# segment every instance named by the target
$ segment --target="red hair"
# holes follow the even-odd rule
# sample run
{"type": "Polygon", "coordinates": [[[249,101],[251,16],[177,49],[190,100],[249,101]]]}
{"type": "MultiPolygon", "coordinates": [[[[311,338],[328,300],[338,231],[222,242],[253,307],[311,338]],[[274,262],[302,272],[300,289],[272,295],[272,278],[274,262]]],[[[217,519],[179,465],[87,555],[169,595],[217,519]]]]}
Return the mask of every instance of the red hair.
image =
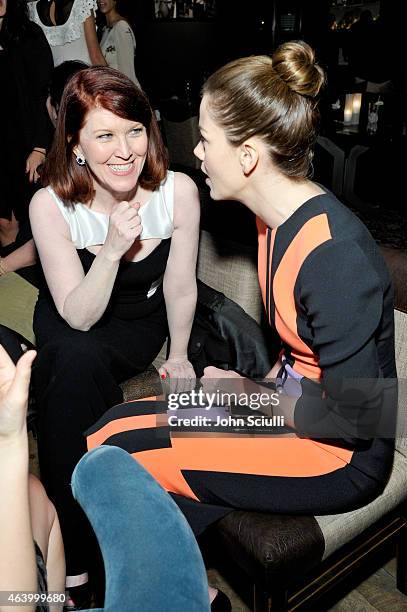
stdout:
{"type": "Polygon", "coordinates": [[[118,71],[108,67],[96,66],[79,71],[67,83],[61,101],[53,144],[44,164],[41,178],[44,186],[51,185],[56,193],[68,206],[77,203],[90,203],[94,196],[93,179],[86,165],[80,167],[75,160],[74,149],[79,140],[79,134],[85,123],[87,115],[93,108],[103,108],[122,118],[142,123],[146,127],[148,138],[148,147],[146,159],[139,181],[141,187],[153,191],[157,189],[166,175],[168,168],[168,156],[164,146],[155,116],[143,91],[124,75],[118,71]]]}

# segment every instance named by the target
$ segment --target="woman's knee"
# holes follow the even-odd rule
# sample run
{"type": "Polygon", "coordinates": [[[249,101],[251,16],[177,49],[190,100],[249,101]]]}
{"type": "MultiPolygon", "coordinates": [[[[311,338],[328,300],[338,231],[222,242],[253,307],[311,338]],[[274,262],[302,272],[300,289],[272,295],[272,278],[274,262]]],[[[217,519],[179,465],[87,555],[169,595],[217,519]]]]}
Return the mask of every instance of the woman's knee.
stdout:
{"type": "Polygon", "coordinates": [[[54,374],[62,369],[65,375],[69,375],[69,371],[90,371],[100,363],[103,359],[104,353],[102,345],[91,336],[83,332],[78,332],[78,334],[67,335],[63,335],[50,341],[40,349],[36,363],[36,370],[41,372],[43,370],[47,371],[51,367],[54,374]]]}

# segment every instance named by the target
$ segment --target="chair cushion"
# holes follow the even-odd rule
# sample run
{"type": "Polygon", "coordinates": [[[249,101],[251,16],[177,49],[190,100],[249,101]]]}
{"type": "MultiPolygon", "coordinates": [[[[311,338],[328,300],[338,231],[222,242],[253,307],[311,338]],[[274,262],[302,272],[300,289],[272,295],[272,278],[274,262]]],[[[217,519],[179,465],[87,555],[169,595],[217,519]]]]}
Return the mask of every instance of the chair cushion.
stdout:
{"type": "Polygon", "coordinates": [[[393,468],[389,481],[382,494],[371,503],[357,510],[341,514],[321,516],[316,516],[315,518],[322,532],[325,543],[324,559],[342,546],[361,533],[368,527],[407,498],[407,458],[396,450],[393,468]]]}

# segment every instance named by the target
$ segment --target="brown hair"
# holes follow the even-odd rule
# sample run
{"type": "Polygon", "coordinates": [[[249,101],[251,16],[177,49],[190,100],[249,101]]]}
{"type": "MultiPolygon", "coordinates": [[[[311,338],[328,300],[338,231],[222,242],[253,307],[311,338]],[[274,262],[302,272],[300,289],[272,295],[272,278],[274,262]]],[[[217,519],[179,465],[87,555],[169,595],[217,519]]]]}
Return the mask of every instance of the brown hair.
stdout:
{"type": "Polygon", "coordinates": [[[139,181],[140,186],[149,190],[156,190],[166,175],[168,167],[168,156],[162,140],[155,116],[143,91],[124,75],[118,71],[107,67],[98,66],[81,70],[72,77],[65,88],[61,101],[53,144],[44,164],[41,178],[44,186],[51,185],[59,197],[69,206],[77,202],[90,203],[94,196],[93,180],[88,168],[77,164],[73,150],[78,143],[80,131],[84,126],[88,112],[95,108],[103,108],[122,118],[139,122],[146,127],[148,138],[148,147],[146,159],[139,181]]]}
{"type": "Polygon", "coordinates": [[[293,41],[282,44],[274,53],[271,58],[267,56],[253,56],[236,60],[226,65],[210,76],[204,85],[203,92],[209,99],[209,111],[214,119],[225,131],[227,138],[232,145],[238,146],[251,136],[259,136],[267,145],[273,162],[284,175],[296,178],[304,178],[308,175],[316,137],[319,116],[316,98],[325,80],[325,76],[321,67],[316,64],[313,50],[303,41],[293,41]]]}

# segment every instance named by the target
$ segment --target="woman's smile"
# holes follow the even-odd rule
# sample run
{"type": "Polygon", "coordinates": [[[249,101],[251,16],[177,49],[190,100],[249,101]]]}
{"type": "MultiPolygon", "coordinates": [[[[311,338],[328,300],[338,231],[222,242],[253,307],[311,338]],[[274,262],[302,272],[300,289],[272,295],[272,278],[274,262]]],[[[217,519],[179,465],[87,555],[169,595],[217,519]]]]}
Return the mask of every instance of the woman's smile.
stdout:
{"type": "Polygon", "coordinates": [[[135,169],[135,164],[133,160],[132,162],[128,162],[124,164],[107,164],[108,167],[112,173],[113,174],[117,176],[127,176],[131,174],[132,174],[135,169]]]}

